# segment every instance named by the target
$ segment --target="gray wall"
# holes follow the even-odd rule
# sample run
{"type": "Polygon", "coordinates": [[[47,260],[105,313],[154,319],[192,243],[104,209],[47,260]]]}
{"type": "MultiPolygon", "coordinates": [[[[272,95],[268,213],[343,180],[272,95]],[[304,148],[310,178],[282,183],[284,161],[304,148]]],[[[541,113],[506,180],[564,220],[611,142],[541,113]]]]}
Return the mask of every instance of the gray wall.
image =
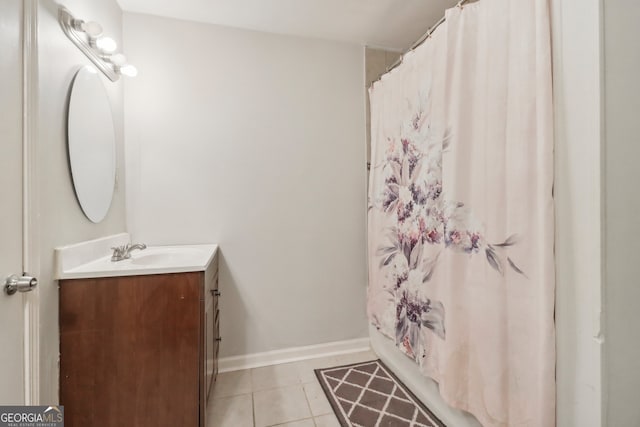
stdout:
{"type": "Polygon", "coordinates": [[[281,349],[366,337],[366,261],[364,215],[366,210],[365,169],[364,65],[362,48],[355,45],[262,33],[138,14],[124,14],[126,54],[139,70],[138,78],[126,81],[125,126],[127,156],[128,226],[135,240],[156,244],[215,242],[221,244],[220,264],[222,357],[252,354],[281,349]]]}
{"type": "Polygon", "coordinates": [[[368,89],[374,81],[375,81],[391,67],[400,56],[400,52],[391,51],[367,47],[365,50],[365,82],[366,116],[366,154],[367,162],[370,162],[371,156],[370,112],[369,93],[368,89]]]}
{"type": "Polygon", "coordinates": [[[640,39],[640,3],[634,0],[609,0],[604,2],[605,137],[604,154],[605,210],[604,218],[605,242],[605,296],[606,306],[605,371],[608,404],[606,414],[607,426],[640,426],[640,406],[638,402],[638,390],[640,386],[640,237],[640,190],[638,186],[638,164],[640,156],[640,81],[638,77],[640,68],[640,49],[637,44],[640,39]]]}
{"type": "MultiPolygon", "coordinates": [[[[123,82],[113,83],[104,78],[103,81],[110,97],[115,124],[118,158],[118,184],[109,213],[101,224],[93,224],[84,216],[75,196],[68,163],[66,143],[66,112],[70,86],[75,73],[80,67],[91,63],[63,33],[57,20],[58,3],[50,0],[40,0],[38,10],[38,69],[39,91],[38,96],[39,110],[37,114],[38,128],[36,158],[39,178],[35,184],[38,198],[33,214],[38,216],[37,243],[40,249],[39,287],[41,310],[40,314],[41,360],[40,368],[41,382],[41,402],[45,404],[58,402],[58,359],[59,349],[58,308],[58,287],[53,278],[54,247],[125,231],[125,213],[123,139],[123,82]]],[[[81,0],[66,0],[58,2],[64,4],[77,18],[99,21],[107,34],[121,43],[122,39],[122,13],[115,0],[96,0],[89,2],[81,0]]]]}

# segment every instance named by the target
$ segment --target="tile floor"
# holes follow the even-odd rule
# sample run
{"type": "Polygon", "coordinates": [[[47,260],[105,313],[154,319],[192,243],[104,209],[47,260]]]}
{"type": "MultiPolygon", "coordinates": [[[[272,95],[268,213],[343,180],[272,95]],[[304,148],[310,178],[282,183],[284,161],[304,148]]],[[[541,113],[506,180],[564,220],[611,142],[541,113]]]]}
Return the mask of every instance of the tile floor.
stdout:
{"type": "Polygon", "coordinates": [[[338,422],[315,376],[314,369],[344,365],[377,359],[376,355],[371,351],[314,359],[291,363],[219,374],[208,407],[208,427],[340,427],[338,422]]]}

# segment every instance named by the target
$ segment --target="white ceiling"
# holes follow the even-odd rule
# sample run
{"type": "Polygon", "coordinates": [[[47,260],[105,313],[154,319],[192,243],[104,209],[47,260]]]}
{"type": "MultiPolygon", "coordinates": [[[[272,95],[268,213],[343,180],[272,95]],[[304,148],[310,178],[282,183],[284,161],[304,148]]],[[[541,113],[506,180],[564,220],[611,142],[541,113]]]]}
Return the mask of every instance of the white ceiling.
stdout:
{"type": "Polygon", "coordinates": [[[405,50],[430,27],[442,17],[445,9],[456,4],[457,0],[117,0],[124,11],[135,12],[274,33],[318,38],[355,43],[363,45],[399,50],[405,50]]]}

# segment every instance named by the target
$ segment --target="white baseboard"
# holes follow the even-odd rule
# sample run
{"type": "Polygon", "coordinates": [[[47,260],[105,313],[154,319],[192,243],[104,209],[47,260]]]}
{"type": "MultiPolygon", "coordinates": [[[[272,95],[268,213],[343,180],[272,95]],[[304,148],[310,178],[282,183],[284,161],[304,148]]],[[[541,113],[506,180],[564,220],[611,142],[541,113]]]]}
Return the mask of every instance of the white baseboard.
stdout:
{"type": "Polygon", "coordinates": [[[334,342],[308,346],[290,348],[266,352],[223,358],[219,359],[219,372],[226,372],[260,367],[293,362],[310,359],[352,353],[370,350],[370,342],[369,337],[365,338],[334,342]]]}

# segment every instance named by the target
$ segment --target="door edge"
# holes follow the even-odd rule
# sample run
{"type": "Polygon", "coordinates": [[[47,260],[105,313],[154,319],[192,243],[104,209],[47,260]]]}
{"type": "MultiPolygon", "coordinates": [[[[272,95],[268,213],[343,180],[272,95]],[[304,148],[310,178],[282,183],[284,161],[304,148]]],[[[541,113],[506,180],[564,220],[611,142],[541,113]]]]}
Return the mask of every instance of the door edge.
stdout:
{"type": "MultiPolygon", "coordinates": [[[[23,271],[35,276],[40,277],[37,211],[38,196],[36,155],[38,104],[38,56],[37,41],[38,7],[37,0],[23,0],[23,27],[22,42],[23,46],[22,67],[23,89],[22,116],[22,141],[23,155],[22,198],[23,202],[22,211],[22,249],[23,271]]],[[[40,348],[39,319],[40,309],[39,290],[37,287],[31,292],[23,294],[24,332],[24,405],[37,405],[40,401],[40,348]]]]}

